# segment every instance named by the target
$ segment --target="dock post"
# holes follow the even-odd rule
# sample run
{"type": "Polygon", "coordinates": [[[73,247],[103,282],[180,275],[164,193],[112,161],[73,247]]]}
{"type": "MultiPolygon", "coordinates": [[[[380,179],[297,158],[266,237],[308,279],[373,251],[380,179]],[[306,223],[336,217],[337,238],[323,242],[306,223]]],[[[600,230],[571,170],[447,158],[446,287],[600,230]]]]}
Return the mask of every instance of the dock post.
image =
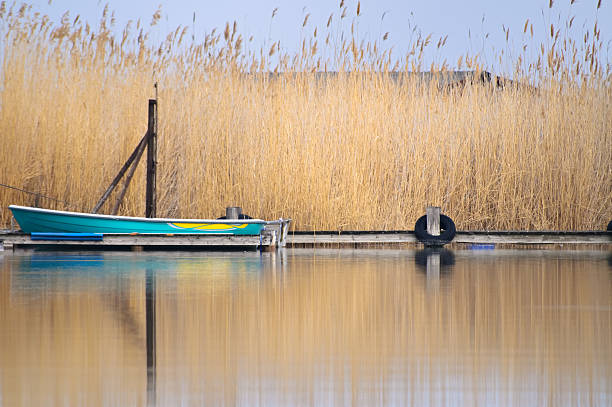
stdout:
{"type": "Polygon", "coordinates": [[[157,145],[157,103],[156,99],[149,99],[148,118],[148,133],[149,135],[147,149],[147,173],[146,196],[146,218],[152,218],[156,217],[156,191],[157,145]]]}
{"type": "Polygon", "coordinates": [[[226,207],[226,219],[239,219],[241,214],[242,214],[242,208],[240,207],[226,207]]]}
{"type": "Polygon", "coordinates": [[[427,233],[433,236],[440,236],[440,216],[441,208],[434,206],[429,206],[426,208],[427,224],[427,233]]]}

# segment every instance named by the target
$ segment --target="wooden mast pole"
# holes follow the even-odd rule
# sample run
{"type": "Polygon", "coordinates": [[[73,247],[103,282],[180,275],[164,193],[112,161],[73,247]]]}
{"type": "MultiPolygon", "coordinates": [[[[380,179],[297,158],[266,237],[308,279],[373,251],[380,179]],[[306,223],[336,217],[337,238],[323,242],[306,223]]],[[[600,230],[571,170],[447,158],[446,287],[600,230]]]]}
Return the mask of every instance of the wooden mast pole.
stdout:
{"type": "Polygon", "coordinates": [[[157,150],[157,99],[149,99],[148,118],[148,133],[149,135],[147,149],[147,172],[146,195],[146,218],[152,218],[156,217],[156,178],[157,160],[156,156],[157,150]]]}

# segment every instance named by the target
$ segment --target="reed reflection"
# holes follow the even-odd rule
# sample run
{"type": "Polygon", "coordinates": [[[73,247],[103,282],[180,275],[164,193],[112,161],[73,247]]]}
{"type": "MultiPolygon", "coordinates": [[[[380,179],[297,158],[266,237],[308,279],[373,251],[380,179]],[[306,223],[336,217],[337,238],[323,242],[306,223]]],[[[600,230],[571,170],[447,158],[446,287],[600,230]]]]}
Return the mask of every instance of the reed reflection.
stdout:
{"type": "Polygon", "coordinates": [[[0,388],[6,405],[59,404],[84,405],[491,405],[606,405],[610,401],[612,369],[611,291],[607,252],[486,251],[431,252],[354,250],[293,250],[270,254],[240,253],[228,255],[104,255],[100,258],[46,259],[41,267],[35,257],[21,256],[3,260],[0,271],[0,388]],[[437,266],[431,255],[439,257],[439,287],[432,290],[431,268],[437,266]]]}

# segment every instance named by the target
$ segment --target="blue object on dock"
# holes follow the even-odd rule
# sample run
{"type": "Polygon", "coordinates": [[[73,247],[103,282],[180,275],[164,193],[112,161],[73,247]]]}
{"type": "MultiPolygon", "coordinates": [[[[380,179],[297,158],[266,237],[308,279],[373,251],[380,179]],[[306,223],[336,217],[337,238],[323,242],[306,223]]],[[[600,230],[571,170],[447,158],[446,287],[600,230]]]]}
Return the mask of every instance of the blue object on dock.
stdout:
{"type": "Polygon", "coordinates": [[[103,233],[61,233],[39,232],[31,232],[31,240],[41,240],[64,241],[103,241],[103,233]]]}
{"type": "Polygon", "coordinates": [[[473,244],[468,247],[472,250],[494,250],[495,248],[495,244],[473,244]]]}

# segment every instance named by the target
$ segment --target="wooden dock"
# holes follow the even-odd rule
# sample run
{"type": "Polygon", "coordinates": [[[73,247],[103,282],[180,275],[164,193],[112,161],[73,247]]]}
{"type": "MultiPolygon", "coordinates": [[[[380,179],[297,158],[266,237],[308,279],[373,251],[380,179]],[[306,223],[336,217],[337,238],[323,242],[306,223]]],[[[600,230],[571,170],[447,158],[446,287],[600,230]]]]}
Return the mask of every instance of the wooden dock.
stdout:
{"type": "MultiPolygon", "coordinates": [[[[612,244],[612,232],[604,231],[458,231],[451,243],[476,244],[485,244],[550,245],[569,244],[612,244]]],[[[320,245],[349,244],[362,245],[419,243],[413,231],[325,231],[321,232],[291,232],[287,238],[287,246],[306,245],[320,245]]]]}
{"type": "Polygon", "coordinates": [[[32,240],[28,234],[13,233],[0,236],[2,242],[5,249],[11,248],[26,248],[68,246],[76,248],[80,247],[105,249],[120,248],[130,248],[137,250],[147,247],[153,248],[171,248],[204,249],[216,247],[250,247],[255,248],[272,246],[272,234],[264,234],[260,236],[184,235],[167,236],[163,235],[118,235],[106,234],[101,241],[46,240],[32,240]]]}
{"type": "Polygon", "coordinates": [[[179,234],[170,235],[158,234],[104,234],[101,240],[97,241],[61,240],[33,240],[29,234],[10,231],[0,231],[0,250],[31,249],[42,248],[81,249],[86,250],[105,249],[109,250],[130,249],[135,251],[146,250],[163,250],[170,249],[179,250],[183,249],[188,250],[235,249],[251,249],[272,250],[276,248],[285,246],[287,234],[285,224],[275,227],[267,226],[261,235],[235,235],[179,234]]]}
{"type": "MultiPolygon", "coordinates": [[[[412,231],[361,231],[289,232],[279,228],[266,230],[261,236],[215,235],[148,235],[144,234],[130,235],[118,235],[106,234],[101,241],[41,240],[32,240],[28,234],[8,231],[0,231],[0,250],[43,248],[124,249],[141,250],[174,249],[205,250],[224,248],[229,249],[246,248],[268,250],[284,247],[364,246],[369,245],[420,244],[412,231]]],[[[525,245],[562,245],[566,244],[583,245],[612,245],[612,232],[605,231],[458,231],[452,243],[494,246],[500,244],[525,245]]]]}

